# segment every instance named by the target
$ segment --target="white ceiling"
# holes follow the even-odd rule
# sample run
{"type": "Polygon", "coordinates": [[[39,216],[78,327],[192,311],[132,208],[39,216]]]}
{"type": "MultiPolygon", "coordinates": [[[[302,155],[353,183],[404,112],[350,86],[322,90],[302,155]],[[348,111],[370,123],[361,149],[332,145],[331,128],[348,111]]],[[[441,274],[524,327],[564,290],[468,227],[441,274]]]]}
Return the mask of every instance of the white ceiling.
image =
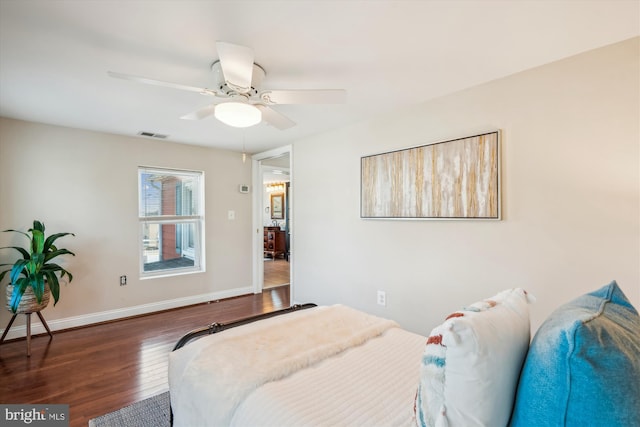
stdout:
{"type": "Polygon", "coordinates": [[[504,1],[380,1],[124,1],[0,0],[0,116],[134,136],[141,130],[169,135],[169,140],[241,151],[243,143],[248,152],[258,152],[290,143],[298,139],[392,111],[598,47],[640,35],[640,0],[504,1]],[[216,58],[215,42],[219,40],[249,46],[255,51],[255,61],[268,72],[262,87],[273,89],[347,89],[346,105],[274,106],[298,124],[285,132],[263,124],[243,130],[227,127],[212,117],[198,122],[181,120],[181,116],[209,103],[210,98],[193,93],[110,78],[107,70],[200,87],[212,86],[209,66],[216,58]]]}
{"type": "Polygon", "coordinates": [[[290,153],[286,153],[286,154],[266,159],[261,161],[263,173],[263,183],[282,182],[289,182],[290,180],[289,176],[290,168],[290,153]],[[278,171],[275,174],[274,171],[278,171]]]}

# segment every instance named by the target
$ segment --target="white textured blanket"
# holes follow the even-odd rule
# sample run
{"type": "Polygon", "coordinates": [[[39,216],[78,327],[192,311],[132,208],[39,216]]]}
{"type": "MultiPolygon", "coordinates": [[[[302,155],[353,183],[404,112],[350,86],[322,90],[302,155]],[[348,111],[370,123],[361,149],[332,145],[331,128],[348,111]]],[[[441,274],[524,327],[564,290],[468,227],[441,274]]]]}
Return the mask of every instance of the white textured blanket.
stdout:
{"type": "Polygon", "coordinates": [[[169,379],[174,420],[174,426],[213,425],[228,425],[238,405],[254,390],[266,382],[277,380],[351,347],[359,345],[389,329],[397,326],[394,322],[338,305],[329,307],[318,307],[268,319],[204,338],[170,354],[169,379]]]}

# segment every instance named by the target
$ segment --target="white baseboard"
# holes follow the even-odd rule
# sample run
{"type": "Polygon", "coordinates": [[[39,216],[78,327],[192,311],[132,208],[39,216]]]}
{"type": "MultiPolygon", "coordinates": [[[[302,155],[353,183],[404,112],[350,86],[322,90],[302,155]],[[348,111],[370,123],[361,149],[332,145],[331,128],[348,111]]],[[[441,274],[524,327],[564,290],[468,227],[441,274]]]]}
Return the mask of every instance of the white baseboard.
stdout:
{"type": "MultiPolygon", "coordinates": [[[[130,307],[65,318],[48,321],[44,312],[43,314],[51,331],[61,330],[83,326],[87,326],[92,324],[155,312],[170,309],[233,297],[241,295],[253,293],[254,291],[252,287],[246,287],[226,291],[210,293],[146,304],[130,307]]],[[[5,340],[22,337],[26,337],[26,325],[14,326],[10,328],[5,340]]],[[[46,330],[36,315],[31,315],[31,334],[34,335],[46,333],[46,330]]],[[[4,329],[1,329],[0,334],[4,333],[4,329]]]]}

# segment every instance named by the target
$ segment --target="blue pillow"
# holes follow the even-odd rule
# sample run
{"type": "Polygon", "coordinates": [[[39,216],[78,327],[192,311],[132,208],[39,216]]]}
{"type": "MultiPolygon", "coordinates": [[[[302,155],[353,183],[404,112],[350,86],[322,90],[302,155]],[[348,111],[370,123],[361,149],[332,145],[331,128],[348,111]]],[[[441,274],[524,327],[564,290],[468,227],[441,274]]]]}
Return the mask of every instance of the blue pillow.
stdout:
{"type": "Polygon", "coordinates": [[[614,281],[598,290],[582,296],[560,307],[547,318],[534,337],[522,370],[510,426],[640,426],[640,316],[614,281]]]}

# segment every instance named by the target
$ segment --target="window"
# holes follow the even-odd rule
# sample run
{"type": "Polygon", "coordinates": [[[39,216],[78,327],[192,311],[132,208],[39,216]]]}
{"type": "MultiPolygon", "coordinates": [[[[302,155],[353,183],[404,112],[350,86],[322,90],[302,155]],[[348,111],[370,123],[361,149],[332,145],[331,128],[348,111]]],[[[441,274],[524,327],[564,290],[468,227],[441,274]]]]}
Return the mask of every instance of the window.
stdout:
{"type": "Polygon", "coordinates": [[[141,260],[141,277],[161,276],[204,271],[202,263],[204,248],[202,236],[204,228],[203,199],[203,173],[199,172],[140,167],[138,172],[139,180],[139,212],[141,260]]]}

